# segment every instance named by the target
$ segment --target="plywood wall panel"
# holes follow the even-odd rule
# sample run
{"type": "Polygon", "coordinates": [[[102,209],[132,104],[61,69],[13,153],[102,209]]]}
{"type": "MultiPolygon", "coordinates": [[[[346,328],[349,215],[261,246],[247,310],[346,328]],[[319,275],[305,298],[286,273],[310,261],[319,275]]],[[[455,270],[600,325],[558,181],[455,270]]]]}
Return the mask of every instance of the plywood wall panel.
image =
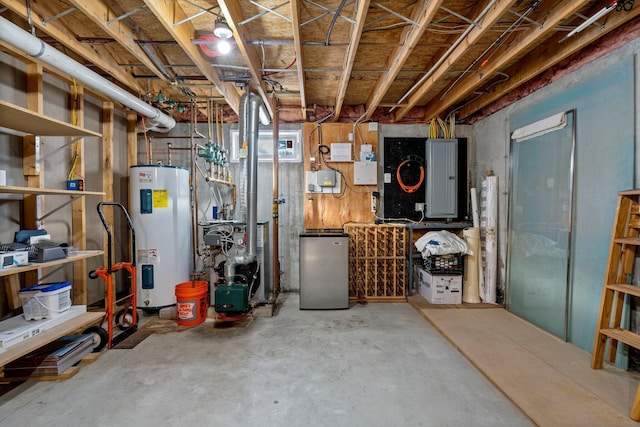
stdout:
{"type": "MultiPolygon", "coordinates": [[[[335,169],[342,176],[341,193],[337,194],[306,194],[304,210],[304,229],[341,229],[348,222],[367,223],[374,223],[376,217],[371,208],[371,198],[372,192],[377,191],[377,185],[354,185],[353,163],[343,162],[330,162],[330,154],[323,155],[319,150],[319,146],[331,147],[331,143],[342,142],[353,142],[353,158],[358,160],[361,144],[371,144],[377,160],[378,156],[378,131],[370,130],[370,123],[362,123],[355,126],[350,123],[324,123],[320,125],[313,123],[304,125],[304,171],[335,169]],[[353,141],[349,141],[349,134],[353,134],[353,141]],[[310,157],[315,158],[315,162],[312,166],[310,157]]],[[[306,190],[304,181],[301,185],[302,192],[306,190]]]]}

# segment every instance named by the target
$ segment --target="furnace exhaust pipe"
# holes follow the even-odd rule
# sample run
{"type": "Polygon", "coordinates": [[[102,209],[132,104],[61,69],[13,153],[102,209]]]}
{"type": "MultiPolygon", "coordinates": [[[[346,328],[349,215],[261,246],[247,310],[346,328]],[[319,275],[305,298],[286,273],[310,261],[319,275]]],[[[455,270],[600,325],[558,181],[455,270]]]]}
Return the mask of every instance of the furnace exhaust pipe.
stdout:
{"type": "Polygon", "coordinates": [[[259,121],[266,122],[268,115],[262,102],[258,95],[247,90],[243,95],[240,101],[240,143],[247,142],[248,153],[247,160],[247,191],[246,198],[247,202],[246,233],[247,242],[244,253],[228,260],[225,266],[225,283],[233,283],[235,279],[235,264],[247,264],[256,260],[257,252],[257,198],[258,176],[258,155],[259,121]]]}

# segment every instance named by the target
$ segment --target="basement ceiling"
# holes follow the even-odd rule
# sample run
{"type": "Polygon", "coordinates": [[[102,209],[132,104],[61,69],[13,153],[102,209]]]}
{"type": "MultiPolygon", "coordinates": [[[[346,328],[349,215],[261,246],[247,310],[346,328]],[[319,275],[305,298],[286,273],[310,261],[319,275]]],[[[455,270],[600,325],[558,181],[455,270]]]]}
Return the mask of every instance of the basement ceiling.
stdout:
{"type": "MultiPolygon", "coordinates": [[[[481,0],[219,0],[0,0],[0,14],[146,101],[162,107],[181,120],[189,120],[189,105],[219,103],[230,117],[238,111],[240,97],[247,84],[260,95],[270,110],[277,106],[287,121],[317,120],[320,113],[338,120],[371,120],[400,123],[424,122],[454,113],[462,122],[504,95],[508,94],[558,63],[574,55],[617,28],[632,25],[640,10],[631,0],[481,0]],[[213,32],[216,21],[225,21],[233,32],[231,53],[224,55],[218,53],[213,32]]],[[[211,110],[199,107],[200,115],[211,110]]]]}

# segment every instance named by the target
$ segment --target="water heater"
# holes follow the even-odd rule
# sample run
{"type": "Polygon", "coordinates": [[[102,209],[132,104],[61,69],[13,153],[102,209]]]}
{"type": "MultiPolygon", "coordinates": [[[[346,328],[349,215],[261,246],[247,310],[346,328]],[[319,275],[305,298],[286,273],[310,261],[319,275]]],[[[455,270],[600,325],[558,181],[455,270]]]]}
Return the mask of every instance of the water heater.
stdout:
{"type": "Polygon", "coordinates": [[[136,239],[137,295],[137,306],[143,309],[159,309],[176,303],[175,286],[190,279],[191,224],[190,203],[189,172],[186,168],[162,165],[137,165],[130,168],[130,195],[129,212],[134,226],[136,239]]]}

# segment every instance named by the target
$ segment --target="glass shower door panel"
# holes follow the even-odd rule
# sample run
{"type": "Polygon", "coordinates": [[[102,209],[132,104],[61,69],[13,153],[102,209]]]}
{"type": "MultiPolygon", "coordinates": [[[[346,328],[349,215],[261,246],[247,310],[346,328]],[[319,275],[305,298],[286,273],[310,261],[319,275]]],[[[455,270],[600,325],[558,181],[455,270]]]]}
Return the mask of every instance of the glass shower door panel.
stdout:
{"type": "Polygon", "coordinates": [[[526,141],[512,142],[512,191],[509,210],[510,214],[509,228],[510,244],[508,258],[507,309],[561,338],[566,338],[568,274],[572,178],[573,114],[568,114],[565,128],[526,141]]]}

